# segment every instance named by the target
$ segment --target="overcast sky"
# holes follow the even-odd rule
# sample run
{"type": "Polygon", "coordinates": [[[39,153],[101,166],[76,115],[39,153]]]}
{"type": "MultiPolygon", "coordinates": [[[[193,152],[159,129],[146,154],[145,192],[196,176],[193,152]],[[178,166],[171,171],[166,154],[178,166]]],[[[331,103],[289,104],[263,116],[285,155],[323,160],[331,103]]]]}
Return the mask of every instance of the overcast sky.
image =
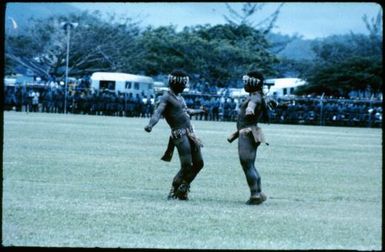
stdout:
{"type": "MultiPolygon", "coordinates": [[[[362,18],[365,14],[370,18],[376,17],[379,11],[382,10],[381,6],[373,2],[338,2],[334,3],[310,2],[297,2],[291,3],[287,2],[283,6],[275,27],[273,31],[290,35],[297,34],[301,35],[306,39],[320,38],[334,34],[345,34],[351,31],[355,33],[368,33],[362,18]]],[[[103,13],[114,13],[119,17],[123,15],[144,20],[142,26],[151,25],[155,26],[172,24],[177,26],[178,29],[188,26],[200,24],[225,24],[224,15],[229,13],[224,2],[212,2],[168,3],[164,2],[142,3],[127,3],[116,2],[104,3],[100,2],[94,3],[71,3],[82,10],[99,10],[103,13]]],[[[263,7],[256,19],[257,22],[268,16],[278,7],[279,3],[270,2],[263,7]]],[[[232,7],[240,9],[243,3],[231,3],[232,7]]]]}

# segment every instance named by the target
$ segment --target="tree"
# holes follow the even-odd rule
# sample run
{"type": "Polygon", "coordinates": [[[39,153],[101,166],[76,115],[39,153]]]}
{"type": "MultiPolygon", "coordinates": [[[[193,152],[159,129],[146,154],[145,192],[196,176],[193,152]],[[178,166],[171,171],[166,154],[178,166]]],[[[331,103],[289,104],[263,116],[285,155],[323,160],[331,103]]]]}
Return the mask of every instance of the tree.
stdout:
{"type": "Polygon", "coordinates": [[[382,88],[382,66],[383,62],[382,57],[382,34],[379,27],[379,13],[377,18],[372,20],[372,25],[365,19],[369,31],[369,35],[356,34],[352,33],[348,35],[331,36],[315,42],[313,49],[316,54],[316,58],[313,65],[303,76],[309,84],[299,89],[298,94],[311,93],[320,94],[324,93],[332,95],[348,96],[349,91],[356,90],[362,91],[369,89],[373,92],[381,92],[382,88]]]}
{"type": "Polygon", "coordinates": [[[173,68],[183,68],[190,73],[194,82],[205,82],[222,87],[227,86],[236,86],[241,77],[246,71],[257,68],[261,69],[267,73],[271,73],[272,69],[271,65],[276,62],[276,58],[267,50],[269,44],[264,35],[253,28],[246,25],[234,26],[228,24],[212,26],[208,25],[190,27],[186,27],[182,32],[176,32],[175,27],[171,26],[154,28],[149,26],[141,35],[138,42],[141,46],[144,56],[140,62],[140,66],[148,75],[168,74],[173,68]]]}
{"type": "Polygon", "coordinates": [[[341,96],[347,97],[350,91],[355,90],[364,91],[369,87],[374,92],[381,92],[382,82],[382,63],[378,61],[379,59],[375,57],[351,57],[343,61],[329,65],[318,65],[317,71],[313,71],[307,80],[310,84],[300,88],[298,94],[314,93],[319,94],[325,93],[326,95],[341,96]]]}
{"type": "Polygon", "coordinates": [[[80,77],[96,71],[109,71],[142,74],[153,76],[166,75],[176,68],[182,68],[190,73],[193,82],[205,82],[222,87],[239,85],[241,77],[245,72],[254,69],[259,69],[267,75],[275,75],[273,65],[277,63],[277,59],[269,49],[271,45],[263,32],[245,24],[235,26],[230,24],[213,26],[209,25],[186,27],[178,33],[173,26],[162,26],[156,28],[149,26],[141,30],[136,22],[129,19],[117,22],[113,19],[105,21],[100,20],[97,13],[92,14],[84,13],[80,15],[57,16],[47,20],[35,20],[27,34],[7,37],[6,52],[7,59],[32,69],[43,78],[48,79],[51,74],[59,78],[64,76],[66,61],[66,32],[60,27],[60,23],[69,21],[80,23],[76,29],[71,30],[71,37],[69,65],[69,76],[80,77]]]}
{"type": "Polygon", "coordinates": [[[177,34],[174,26],[164,26],[156,28],[149,26],[143,31],[141,35],[138,39],[138,44],[141,44],[140,52],[143,56],[140,61],[133,62],[133,64],[136,64],[136,69],[140,69],[149,75],[153,75],[164,74],[171,72],[173,68],[179,68],[183,67],[183,55],[177,48],[178,35],[177,34]]]}
{"type": "MultiPolygon", "coordinates": [[[[249,2],[242,5],[242,7],[240,11],[235,10],[230,4],[226,3],[226,6],[229,13],[228,15],[224,15],[225,20],[232,26],[238,26],[245,25],[253,28],[259,31],[263,34],[267,36],[273,36],[272,32],[271,32],[274,27],[276,27],[275,24],[278,19],[281,9],[284,5],[284,3],[280,3],[276,9],[270,14],[266,17],[262,17],[259,15],[262,10],[266,5],[266,3],[251,3],[249,2]]],[[[282,36],[280,40],[270,45],[271,51],[276,54],[283,50],[288,44],[294,40],[300,37],[296,34],[293,36],[282,36]]]]}
{"type": "Polygon", "coordinates": [[[257,21],[253,18],[258,15],[258,11],[262,10],[266,3],[252,3],[248,2],[243,5],[240,12],[235,10],[230,4],[226,3],[226,6],[230,14],[224,16],[225,19],[229,24],[234,26],[245,25],[252,27],[263,32],[263,34],[268,34],[274,27],[276,21],[279,15],[281,7],[285,4],[281,3],[273,13],[259,21],[258,23],[254,23],[257,21]]]}
{"type": "Polygon", "coordinates": [[[196,30],[198,36],[207,41],[209,49],[202,72],[208,77],[211,82],[215,83],[219,86],[237,86],[241,77],[244,73],[253,69],[257,69],[265,73],[265,75],[270,75],[274,74],[272,65],[277,62],[277,58],[268,51],[269,43],[266,39],[264,34],[257,30],[245,24],[237,26],[227,24],[225,25],[217,25],[213,27],[208,27],[196,30]]]}
{"type": "Polygon", "coordinates": [[[5,49],[6,57],[9,61],[22,65],[32,70],[38,75],[47,80],[51,76],[55,76],[60,78],[64,76],[66,60],[66,34],[61,25],[62,22],[76,22],[80,25],[71,31],[69,67],[69,73],[74,76],[81,76],[90,72],[106,70],[120,71],[123,66],[119,59],[122,52],[127,52],[124,48],[135,50],[130,46],[139,32],[139,30],[136,23],[129,19],[119,23],[115,23],[112,15],[109,22],[103,22],[97,16],[97,12],[90,14],[86,11],[78,15],[72,14],[68,16],[54,16],[44,20],[34,19],[29,20],[31,24],[25,33],[14,36],[7,36],[5,49]]]}

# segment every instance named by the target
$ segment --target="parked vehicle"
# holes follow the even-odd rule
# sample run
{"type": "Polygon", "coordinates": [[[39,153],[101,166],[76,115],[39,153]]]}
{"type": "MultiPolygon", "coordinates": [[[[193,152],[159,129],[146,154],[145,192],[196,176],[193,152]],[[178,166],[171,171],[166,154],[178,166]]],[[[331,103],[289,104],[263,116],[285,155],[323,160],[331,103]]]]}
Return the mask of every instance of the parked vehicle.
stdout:
{"type": "Polygon", "coordinates": [[[105,72],[96,72],[91,75],[91,87],[94,91],[107,90],[114,92],[120,92],[131,93],[134,95],[139,94],[145,97],[149,96],[154,95],[154,80],[150,77],[146,76],[123,73],[105,72]]]}

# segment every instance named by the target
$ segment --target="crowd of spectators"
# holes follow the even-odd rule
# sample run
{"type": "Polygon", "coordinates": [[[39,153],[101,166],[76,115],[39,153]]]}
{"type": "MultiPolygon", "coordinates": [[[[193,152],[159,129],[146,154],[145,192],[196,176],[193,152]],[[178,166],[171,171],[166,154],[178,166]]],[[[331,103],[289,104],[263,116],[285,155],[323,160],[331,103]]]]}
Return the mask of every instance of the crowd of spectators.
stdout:
{"type": "MultiPolygon", "coordinates": [[[[150,117],[156,105],[156,101],[161,93],[150,97],[145,97],[139,94],[135,96],[131,94],[117,93],[108,91],[92,92],[84,89],[73,92],[68,92],[66,102],[63,88],[46,86],[7,86],[4,90],[4,110],[13,110],[21,112],[67,113],[112,116],[139,117],[150,117]]],[[[320,97],[282,97],[275,99],[280,103],[278,107],[270,111],[270,122],[275,123],[349,126],[372,127],[382,127],[382,99],[347,99],[326,97],[321,99],[320,97]]],[[[229,121],[236,121],[240,105],[245,97],[230,97],[226,92],[221,95],[215,94],[205,94],[187,93],[183,95],[188,108],[202,109],[206,112],[192,116],[192,120],[229,121]]]]}
{"type": "Polygon", "coordinates": [[[294,98],[288,98],[278,99],[279,103],[284,105],[278,107],[271,112],[272,123],[308,124],[317,125],[354,126],[369,127],[382,127],[382,100],[370,99],[355,99],[333,98],[305,97],[296,97],[294,98]]]}
{"type": "Polygon", "coordinates": [[[66,98],[62,87],[51,87],[47,86],[41,87],[34,86],[30,87],[23,87],[13,87],[5,89],[4,110],[10,110],[30,112],[63,113],[85,114],[94,115],[116,116],[139,117],[148,117],[152,114],[154,106],[153,101],[154,97],[145,98],[140,95],[126,94],[119,92],[117,93],[109,91],[94,92],[83,90],[79,90],[75,92],[67,92],[66,98]]]}

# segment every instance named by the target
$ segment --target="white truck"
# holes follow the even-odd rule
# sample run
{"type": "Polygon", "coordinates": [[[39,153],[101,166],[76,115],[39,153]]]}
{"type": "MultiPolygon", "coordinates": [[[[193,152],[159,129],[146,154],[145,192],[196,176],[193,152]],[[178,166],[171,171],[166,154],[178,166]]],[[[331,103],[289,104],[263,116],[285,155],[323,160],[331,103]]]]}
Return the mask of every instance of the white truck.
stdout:
{"type": "Polygon", "coordinates": [[[123,93],[132,93],[134,97],[138,94],[140,94],[144,97],[150,96],[154,96],[154,80],[150,77],[146,76],[123,73],[107,72],[96,72],[91,75],[91,87],[94,91],[107,90],[114,92],[118,92],[119,91],[123,93]]]}

